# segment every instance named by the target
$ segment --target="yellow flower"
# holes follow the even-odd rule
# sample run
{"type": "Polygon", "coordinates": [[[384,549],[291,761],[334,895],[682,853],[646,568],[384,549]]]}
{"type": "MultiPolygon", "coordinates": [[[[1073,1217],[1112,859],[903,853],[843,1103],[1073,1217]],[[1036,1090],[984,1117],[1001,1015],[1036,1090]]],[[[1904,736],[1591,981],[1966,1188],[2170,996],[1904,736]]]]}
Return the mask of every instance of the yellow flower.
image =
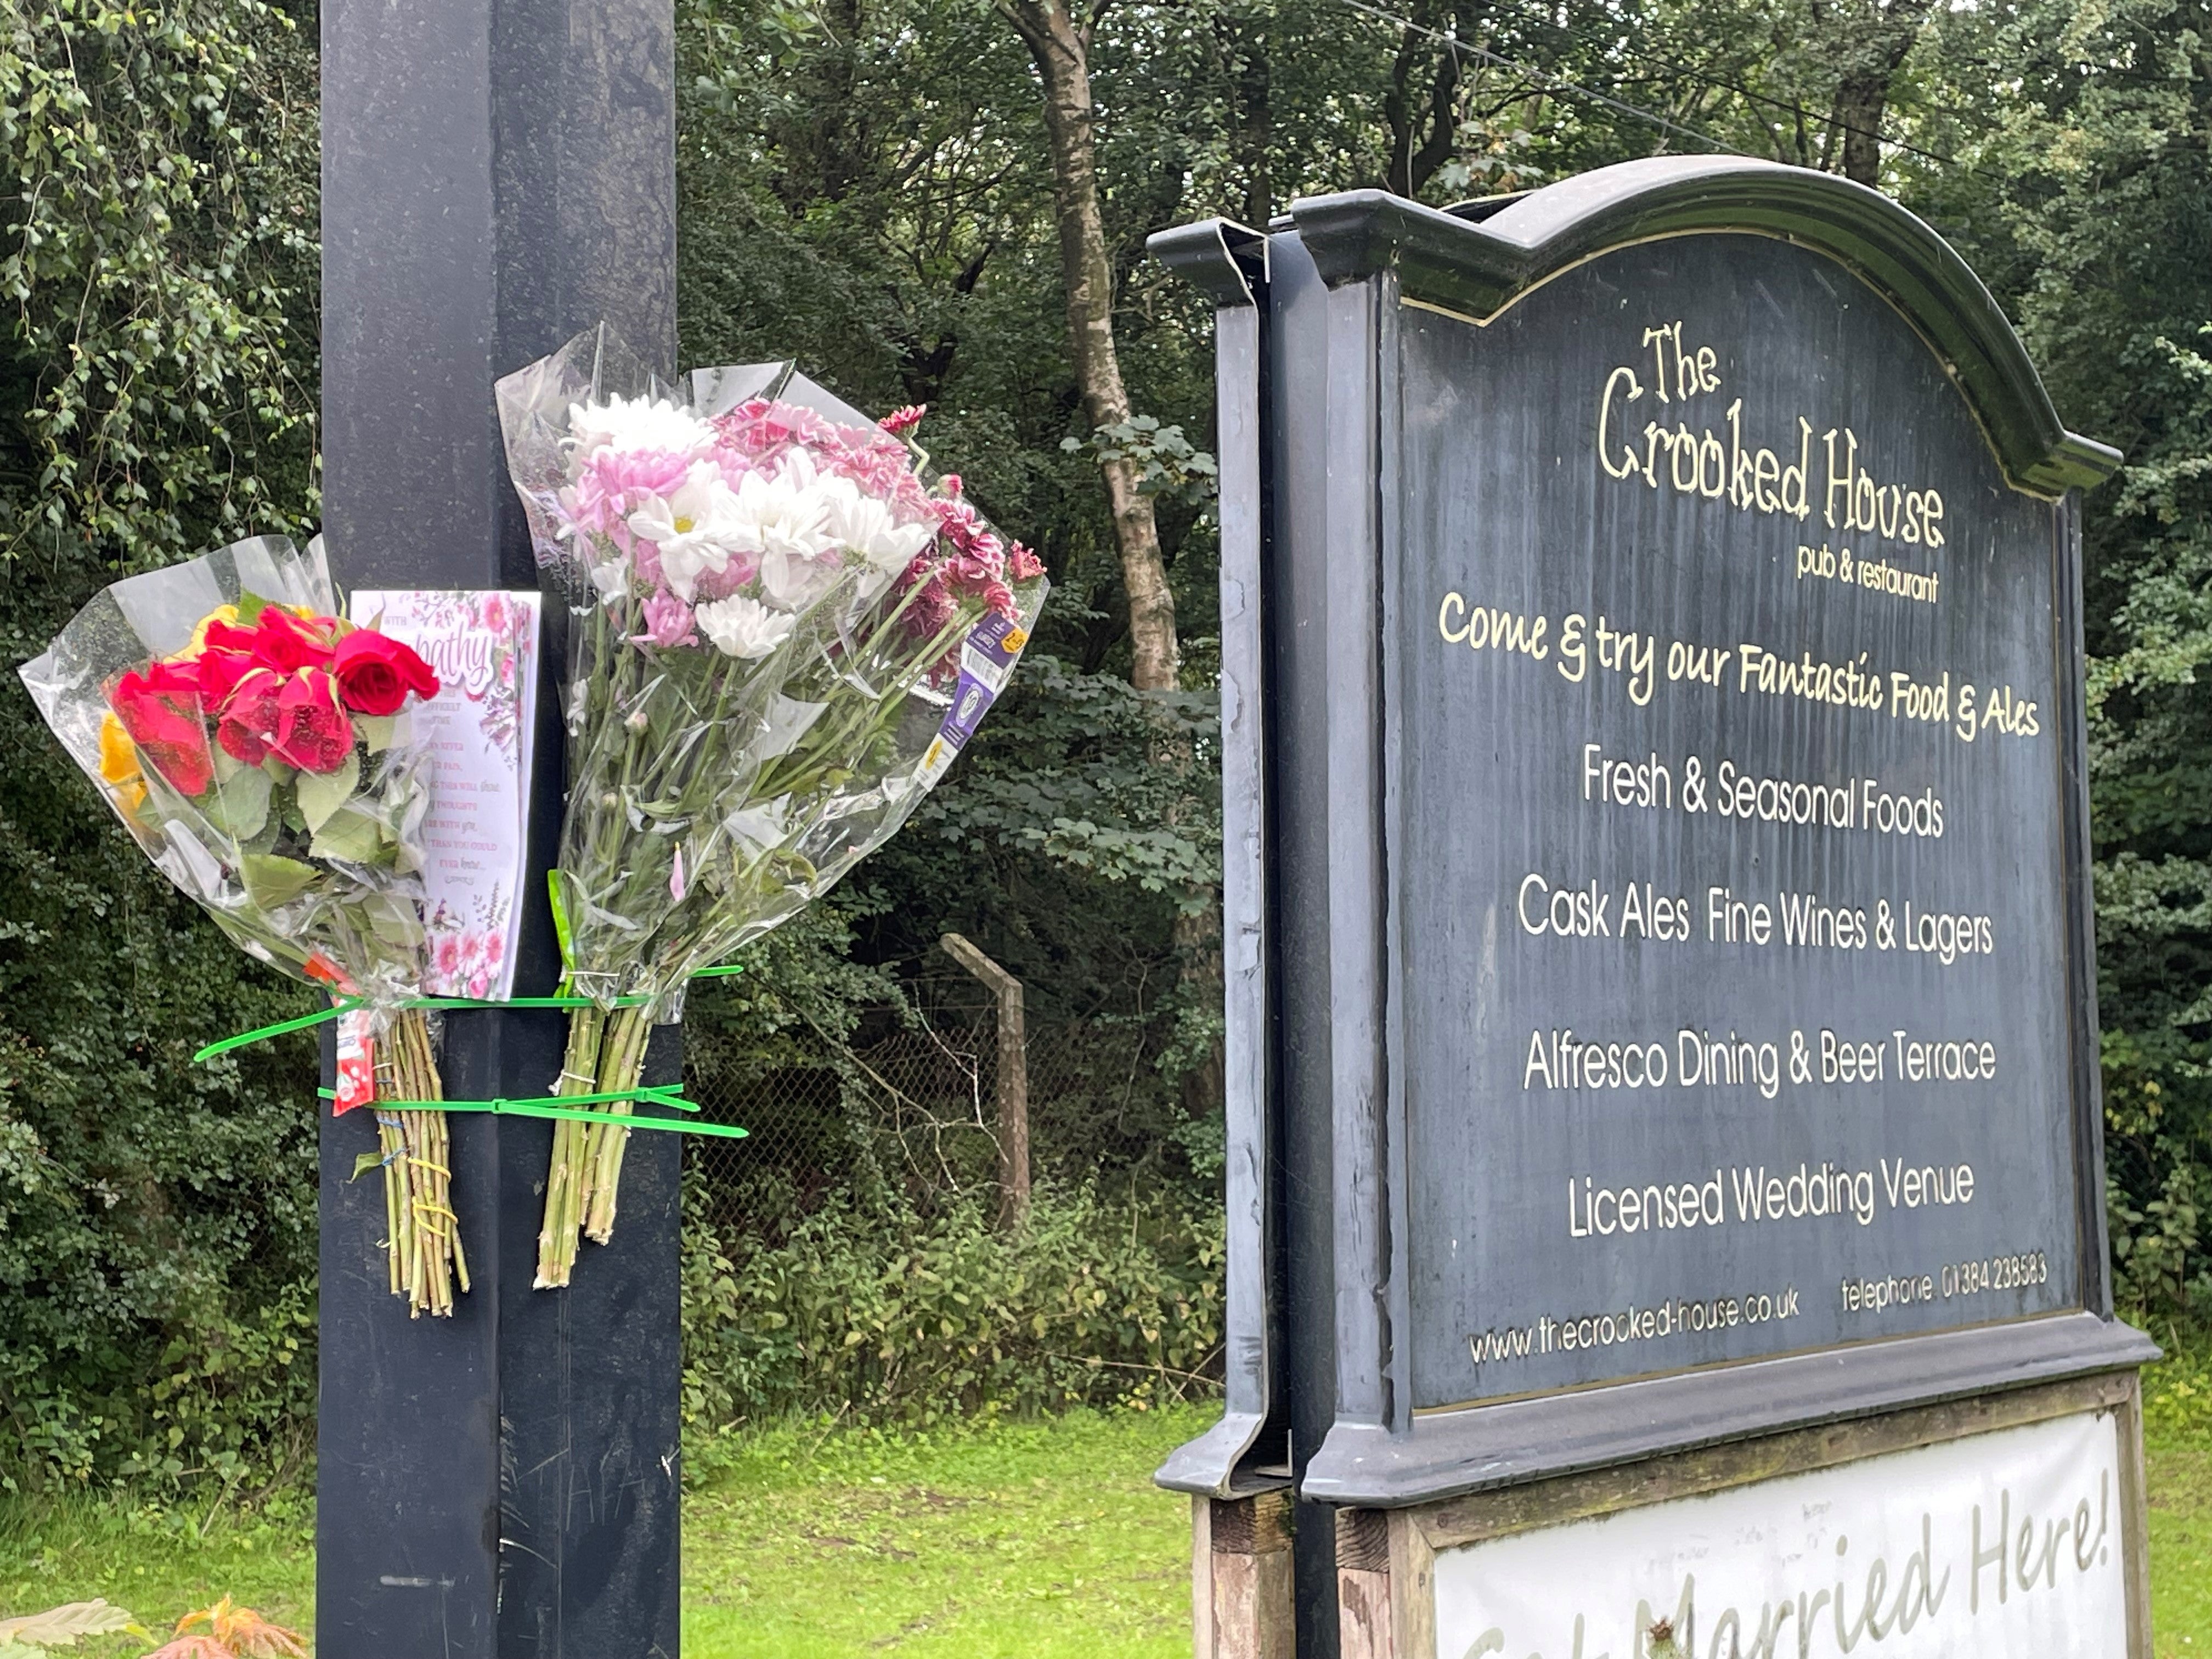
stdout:
{"type": "Polygon", "coordinates": [[[238,626],[240,616],[235,605],[224,605],[211,611],[198,623],[186,647],[168,659],[173,663],[196,658],[205,647],[208,633],[212,625],[219,622],[228,626],[238,626]]]}
{"type": "Polygon", "coordinates": [[[135,813],[146,795],[137,751],[119,720],[112,712],[103,716],[100,740],[101,778],[111,786],[118,802],[126,811],[135,813]]]}
{"type": "Polygon", "coordinates": [[[100,738],[101,777],[110,783],[120,784],[139,778],[140,766],[136,749],[118,717],[111,713],[103,716],[100,738]]]}

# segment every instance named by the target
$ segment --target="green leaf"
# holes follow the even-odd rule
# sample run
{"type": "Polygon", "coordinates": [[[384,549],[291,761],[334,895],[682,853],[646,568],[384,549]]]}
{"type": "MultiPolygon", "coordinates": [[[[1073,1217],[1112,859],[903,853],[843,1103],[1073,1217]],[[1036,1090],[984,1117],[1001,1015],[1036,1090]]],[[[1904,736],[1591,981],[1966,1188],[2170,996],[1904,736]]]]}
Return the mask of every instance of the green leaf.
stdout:
{"type": "Polygon", "coordinates": [[[241,626],[252,627],[257,624],[262,612],[274,602],[248,590],[241,592],[235,604],[241,626]]]}
{"type": "Polygon", "coordinates": [[[327,774],[300,773],[296,785],[298,805],[311,832],[318,832],[355,795],[360,781],[361,769],[358,752],[349,751],[338,769],[327,774]]]}
{"type": "Polygon", "coordinates": [[[256,853],[246,854],[241,861],[241,876],[248,894],[256,905],[264,909],[275,908],[299,896],[314,882],[319,873],[310,864],[274,854],[256,853]]]}
{"type": "Polygon", "coordinates": [[[365,739],[368,753],[379,753],[389,749],[394,741],[398,719],[398,715],[379,716],[358,714],[354,717],[355,726],[365,739]]]}
{"type": "Polygon", "coordinates": [[[217,781],[198,800],[199,809],[215,828],[242,842],[258,834],[268,820],[271,787],[270,776],[258,768],[238,768],[228,779],[217,781]]]}
{"type": "Polygon", "coordinates": [[[380,939],[404,949],[417,949],[423,944],[426,936],[424,927],[413,905],[395,899],[364,906],[369,930],[380,939]]]}
{"type": "Polygon", "coordinates": [[[308,851],[314,857],[361,864],[375,862],[385,849],[378,819],[349,805],[332,815],[314,836],[308,851]]]}
{"type": "MultiPolygon", "coordinates": [[[[383,1158],[380,1152],[372,1152],[357,1154],[350,1180],[356,1181],[369,1171],[381,1168],[383,1164],[383,1158]]],[[[0,1655],[0,1659],[4,1659],[4,1655],[0,1655]]]]}

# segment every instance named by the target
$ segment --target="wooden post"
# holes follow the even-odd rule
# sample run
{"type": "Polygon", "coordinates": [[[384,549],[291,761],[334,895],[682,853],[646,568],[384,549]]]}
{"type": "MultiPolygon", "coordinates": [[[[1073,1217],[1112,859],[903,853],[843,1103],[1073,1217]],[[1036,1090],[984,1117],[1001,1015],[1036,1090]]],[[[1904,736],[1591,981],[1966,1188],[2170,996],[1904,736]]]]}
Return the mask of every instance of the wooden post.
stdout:
{"type": "Polygon", "coordinates": [[[1340,1659],[1397,1659],[1399,1653],[1392,1614],[1389,1514],[1382,1510],[1348,1508],[1335,1511],[1335,1529],[1340,1659]]]}
{"type": "MultiPolygon", "coordinates": [[[[537,586],[536,563],[501,452],[493,383],[601,320],[665,371],[676,359],[675,50],[672,0],[323,0],[321,27],[323,525],[338,568],[361,586],[484,590],[537,586]]],[[[453,1176],[474,1284],[448,1319],[415,1321],[388,1291],[374,1184],[349,1180],[368,1125],[322,1115],[315,1647],[321,1659],[674,1659],[680,1641],[681,1158],[675,1134],[635,1135],[623,1170],[620,1227],[610,1246],[587,1246],[570,1290],[532,1288],[552,1126],[540,1120],[470,1112],[452,1118],[453,1176]]],[[[561,1067],[565,1027],[557,1010],[483,1006],[447,1013],[442,1066],[450,1097],[483,1099],[542,1095],[561,1067]]],[[[533,997],[553,991],[562,969],[544,877],[557,852],[563,782],[559,660],[549,639],[543,665],[515,992],[533,997]]],[[[664,1025],[647,1052],[647,1082],[680,1081],[680,1032],[664,1025]]]]}
{"type": "Polygon", "coordinates": [[[1194,1497],[1194,1650],[1197,1659],[1293,1659],[1296,1650],[1291,1570],[1291,1495],[1285,1488],[1237,1500],[1194,1497]]]}
{"type": "Polygon", "coordinates": [[[940,938],[941,947],[974,976],[992,989],[997,1000],[996,1135],[999,1151],[1001,1226],[1018,1226],[1027,1219],[1030,1194],[1025,1029],[1022,983],[960,934],[948,933],[940,938]]]}

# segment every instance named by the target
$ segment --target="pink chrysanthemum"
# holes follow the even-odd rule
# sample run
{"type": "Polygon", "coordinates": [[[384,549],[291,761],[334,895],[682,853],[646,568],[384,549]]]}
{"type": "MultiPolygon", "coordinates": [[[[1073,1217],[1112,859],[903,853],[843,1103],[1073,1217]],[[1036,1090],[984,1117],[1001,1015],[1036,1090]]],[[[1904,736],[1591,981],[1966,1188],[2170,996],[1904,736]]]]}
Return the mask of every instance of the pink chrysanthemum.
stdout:
{"type": "Polygon", "coordinates": [[[692,609],[679,596],[664,588],[647,595],[641,606],[644,631],[632,638],[632,642],[665,647],[680,647],[696,643],[692,609]]]}
{"type": "Polygon", "coordinates": [[[913,457],[902,443],[882,429],[839,425],[812,410],[786,403],[754,398],[712,421],[717,441],[716,458],[733,489],[749,471],[772,471],[792,448],[804,448],[822,472],[848,479],[866,494],[892,505],[901,522],[914,522],[927,510],[927,498],[913,469],[913,457]]]}
{"type": "Polygon", "coordinates": [[[690,464],[690,457],[659,452],[627,452],[601,448],[585,463],[572,489],[563,492],[562,507],[573,524],[585,531],[628,540],[627,518],[653,496],[667,495],[683,483],[690,464]]]}
{"type": "Polygon", "coordinates": [[[710,569],[702,571],[695,580],[695,598],[701,603],[710,603],[731,597],[752,580],[760,569],[761,557],[758,553],[739,551],[731,554],[724,568],[719,572],[710,569]]]}

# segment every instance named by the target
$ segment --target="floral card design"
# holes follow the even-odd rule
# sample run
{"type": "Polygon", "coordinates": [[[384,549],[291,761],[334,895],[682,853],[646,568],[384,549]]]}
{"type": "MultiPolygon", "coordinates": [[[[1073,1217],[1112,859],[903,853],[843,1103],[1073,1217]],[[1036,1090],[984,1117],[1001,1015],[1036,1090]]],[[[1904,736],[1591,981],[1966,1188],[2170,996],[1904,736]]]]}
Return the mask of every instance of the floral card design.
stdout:
{"type": "Polygon", "coordinates": [[[441,689],[415,716],[433,756],[431,803],[423,827],[428,962],[423,985],[427,994],[501,1001],[511,996],[526,859],[532,720],[537,692],[540,595],[534,592],[456,590],[363,590],[352,595],[350,611],[356,623],[379,621],[383,632],[410,646],[437,670],[441,689]]]}

